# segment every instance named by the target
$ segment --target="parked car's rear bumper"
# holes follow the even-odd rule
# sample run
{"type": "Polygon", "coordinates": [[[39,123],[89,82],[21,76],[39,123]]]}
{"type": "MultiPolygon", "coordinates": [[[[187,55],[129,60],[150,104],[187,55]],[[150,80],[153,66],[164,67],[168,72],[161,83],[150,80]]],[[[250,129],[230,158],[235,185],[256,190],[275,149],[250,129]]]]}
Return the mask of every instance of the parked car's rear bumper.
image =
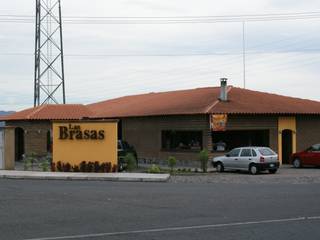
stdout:
{"type": "Polygon", "coordinates": [[[258,163],[256,164],[260,172],[261,171],[273,169],[278,169],[279,167],[279,162],[273,162],[269,163],[258,163]]]}

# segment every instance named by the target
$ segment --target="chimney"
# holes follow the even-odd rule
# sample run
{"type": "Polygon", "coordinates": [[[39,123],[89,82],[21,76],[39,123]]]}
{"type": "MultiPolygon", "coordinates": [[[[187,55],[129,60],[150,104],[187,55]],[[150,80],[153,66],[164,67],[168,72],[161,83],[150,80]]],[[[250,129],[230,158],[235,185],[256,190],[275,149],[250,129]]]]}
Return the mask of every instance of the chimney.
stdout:
{"type": "Polygon", "coordinates": [[[228,101],[227,90],[227,78],[221,78],[220,81],[221,85],[220,86],[220,96],[219,100],[222,101],[228,101]]]}

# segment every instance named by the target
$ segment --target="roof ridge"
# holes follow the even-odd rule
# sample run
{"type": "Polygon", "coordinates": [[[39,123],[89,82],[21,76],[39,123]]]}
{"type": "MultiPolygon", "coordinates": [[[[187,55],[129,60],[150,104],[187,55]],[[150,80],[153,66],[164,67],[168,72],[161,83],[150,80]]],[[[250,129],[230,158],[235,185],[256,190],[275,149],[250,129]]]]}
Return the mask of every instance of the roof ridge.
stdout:
{"type": "Polygon", "coordinates": [[[40,106],[39,106],[37,110],[36,108],[36,110],[31,112],[31,113],[26,116],[26,119],[30,119],[31,117],[32,116],[33,116],[40,111],[47,105],[44,104],[40,106]]]}
{"type": "MultiPolygon", "coordinates": [[[[205,113],[209,113],[212,108],[213,108],[221,101],[219,99],[217,100],[212,104],[205,110],[205,113]]],[[[234,86],[228,86],[227,91],[227,93],[229,93],[233,87],[234,86]]]]}

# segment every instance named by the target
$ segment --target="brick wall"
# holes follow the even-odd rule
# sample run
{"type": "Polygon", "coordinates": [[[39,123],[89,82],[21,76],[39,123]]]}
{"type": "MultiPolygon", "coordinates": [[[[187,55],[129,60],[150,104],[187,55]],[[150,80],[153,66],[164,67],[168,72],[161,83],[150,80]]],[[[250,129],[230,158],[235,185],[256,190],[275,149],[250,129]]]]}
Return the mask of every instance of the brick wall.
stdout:
{"type": "MultiPolygon", "coordinates": [[[[208,149],[210,158],[215,155],[221,155],[221,153],[211,153],[212,147],[212,141],[208,115],[191,115],[189,116],[171,116],[151,117],[129,118],[122,119],[122,129],[123,139],[127,141],[136,148],[139,158],[140,158],[158,161],[164,161],[170,156],[175,156],[179,162],[185,165],[194,165],[194,163],[190,163],[190,160],[194,162],[198,159],[199,152],[181,152],[165,151],[161,150],[161,131],[166,130],[200,130],[203,134],[203,147],[208,149]]],[[[230,115],[228,117],[227,130],[269,130],[269,143],[271,148],[277,151],[278,145],[277,133],[278,123],[278,116],[238,115],[230,115]]]]}
{"type": "Polygon", "coordinates": [[[317,143],[320,143],[320,116],[297,116],[296,118],[296,122],[297,134],[296,132],[297,140],[297,151],[301,151],[304,150],[310,146],[317,143]]]}
{"type": "Polygon", "coordinates": [[[164,130],[195,130],[202,131],[203,139],[202,138],[204,148],[209,148],[211,145],[211,140],[208,116],[204,115],[191,115],[189,116],[170,116],[150,117],[128,118],[122,119],[122,129],[123,139],[127,141],[136,148],[139,158],[156,161],[165,160],[170,156],[174,156],[185,165],[188,160],[193,159],[197,159],[199,152],[171,152],[161,150],[161,132],[164,130]]]}
{"type": "Polygon", "coordinates": [[[10,121],[5,123],[8,126],[19,127],[23,129],[24,131],[24,144],[25,154],[29,154],[34,153],[40,156],[43,156],[47,154],[47,133],[51,128],[52,124],[48,121],[10,121]]]}
{"type": "Polygon", "coordinates": [[[228,115],[227,129],[230,130],[269,130],[269,147],[278,152],[278,116],[266,115],[228,115]]]}

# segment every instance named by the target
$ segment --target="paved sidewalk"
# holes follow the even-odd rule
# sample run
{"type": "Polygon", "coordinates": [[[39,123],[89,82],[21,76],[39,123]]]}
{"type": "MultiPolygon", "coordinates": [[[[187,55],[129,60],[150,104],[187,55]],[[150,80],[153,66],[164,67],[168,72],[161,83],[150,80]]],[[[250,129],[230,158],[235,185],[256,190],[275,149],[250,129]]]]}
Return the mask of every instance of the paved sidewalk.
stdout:
{"type": "Polygon", "coordinates": [[[80,173],[68,172],[70,173],[64,172],[48,172],[26,171],[18,171],[0,170],[0,178],[13,179],[30,179],[53,180],[84,180],[107,181],[113,181],[136,182],[166,182],[170,178],[170,174],[158,174],[136,173],[80,173]]]}

